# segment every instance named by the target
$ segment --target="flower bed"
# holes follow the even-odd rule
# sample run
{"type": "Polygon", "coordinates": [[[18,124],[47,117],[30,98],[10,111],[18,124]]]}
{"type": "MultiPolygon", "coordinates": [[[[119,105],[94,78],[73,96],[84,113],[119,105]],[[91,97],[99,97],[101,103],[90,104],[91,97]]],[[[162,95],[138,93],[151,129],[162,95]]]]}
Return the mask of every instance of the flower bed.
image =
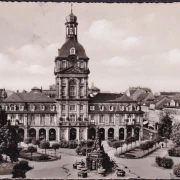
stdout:
{"type": "Polygon", "coordinates": [[[32,161],[40,161],[38,162],[45,161],[51,161],[59,159],[58,158],[49,156],[50,155],[43,154],[36,152],[32,154],[32,158],[31,160],[31,155],[28,151],[27,153],[27,150],[22,150],[20,153],[20,157],[24,159],[26,159],[32,161]]]}
{"type": "Polygon", "coordinates": [[[126,152],[124,153],[116,153],[114,154],[116,157],[130,159],[138,159],[146,157],[154,152],[159,149],[159,147],[155,147],[155,148],[148,151],[144,151],[142,150],[138,147],[134,149],[126,152]]]}

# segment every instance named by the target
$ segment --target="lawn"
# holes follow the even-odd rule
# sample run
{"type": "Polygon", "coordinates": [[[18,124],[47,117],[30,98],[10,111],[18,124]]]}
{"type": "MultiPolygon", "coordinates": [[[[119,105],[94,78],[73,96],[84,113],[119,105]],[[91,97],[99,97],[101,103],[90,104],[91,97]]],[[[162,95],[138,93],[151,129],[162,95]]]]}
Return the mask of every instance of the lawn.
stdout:
{"type": "Polygon", "coordinates": [[[14,163],[6,162],[1,162],[0,165],[0,175],[5,175],[12,174],[12,171],[15,164],[14,163]]]}

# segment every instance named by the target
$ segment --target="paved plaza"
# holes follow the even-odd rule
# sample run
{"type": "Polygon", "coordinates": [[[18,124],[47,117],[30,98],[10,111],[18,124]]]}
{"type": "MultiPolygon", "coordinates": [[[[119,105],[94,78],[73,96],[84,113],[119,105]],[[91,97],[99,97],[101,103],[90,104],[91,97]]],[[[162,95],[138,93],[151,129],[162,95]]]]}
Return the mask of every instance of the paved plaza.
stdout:
{"type": "MultiPolygon", "coordinates": [[[[116,150],[112,148],[107,145],[107,142],[104,141],[103,143],[105,151],[107,152],[109,156],[115,160],[119,167],[125,170],[126,172],[126,178],[138,178],[138,176],[141,178],[148,178],[152,179],[156,178],[171,179],[171,176],[172,170],[163,169],[155,166],[155,157],[158,156],[167,156],[167,148],[162,148],[153,153],[147,157],[142,159],[132,159],[118,158],[113,155],[116,150]]],[[[61,155],[61,159],[59,160],[47,162],[37,162],[29,161],[30,166],[33,166],[34,168],[26,173],[26,177],[29,178],[64,178],[79,178],[77,175],[77,169],[73,169],[73,163],[77,161],[85,160],[85,156],[76,156],[72,153],[70,153],[74,151],[72,148],[71,150],[67,150],[68,154],[62,154],[61,155]]],[[[101,177],[95,172],[89,172],[88,174],[88,178],[104,178],[102,179],[111,178],[117,178],[117,177],[114,172],[105,177],[101,177]]],[[[175,164],[177,164],[179,160],[178,158],[173,158],[175,164]]],[[[10,178],[12,176],[10,175],[5,175],[7,176],[2,176],[5,177],[10,178]]],[[[126,145],[124,145],[122,149],[126,149],[126,145]]],[[[120,151],[120,148],[117,150],[120,151]]]]}

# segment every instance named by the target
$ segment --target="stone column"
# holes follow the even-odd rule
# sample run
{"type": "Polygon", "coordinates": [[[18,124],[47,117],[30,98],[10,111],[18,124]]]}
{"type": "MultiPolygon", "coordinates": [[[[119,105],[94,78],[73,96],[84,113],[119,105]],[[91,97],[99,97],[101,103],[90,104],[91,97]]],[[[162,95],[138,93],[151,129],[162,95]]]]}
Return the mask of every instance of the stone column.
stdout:
{"type": "Polygon", "coordinates": [[[76,128],[77,134],[76,133],[77,136],[76,138],[79,142],[80,138],[79,127],[76,128]]]}
{"type": "Polygon", "coordinates": [[[76,98],[79,99],[80,97],[80,81],[81,80],[77,79],[77,91],[76,98]]]}
{"type": "Polygon", "coordinates": [[[59,143],[60,141],[60,127],[58,127],[56,133],[56,139],[59,143]]]}
{"type": "Polygon", "coordinates": [[[39,130],[38,129],[34,129],[36,130],[36,139],[39,139],[39,130]]]}
{"type": "Polygon", "coordinates": [[[67,77],[66,82],[66,97],[68,100],[69,96],[69,82],[67,77]]]}
{"type": "Polygon", "coordinates": [[[59,98],[62,98],[62,91],[61,86],[62,88],[61,83],[61,79],[59,77],[59,98]]]}
{"type": "Polygon", "coordinates": [[[127,127],[125,125],[124,132],[124,141],[127,137],[127,127]]]}
{"type": "Polygon", "coordinates": [[[26,127],[24,130],[24,139],[28,138],[28,132],[26,127]]]}
{"type": "Polygon", "coordinates": [[[84,96],[86,99],[87,95],[87,80],[88,79],[84,78],[84,87],[83,85],[84,89],[84,96]]]}
{"type": "Polygon", "coordinates": [[[78,103],[77,106],[77,117],[76,121],[78,121],[78,119],[80,116],[80,103],[78,103]]]}
{"type": "Polygon", "coordinates": [[[46,140],[49,141],[49,129],[46,129],[46,140]]]}

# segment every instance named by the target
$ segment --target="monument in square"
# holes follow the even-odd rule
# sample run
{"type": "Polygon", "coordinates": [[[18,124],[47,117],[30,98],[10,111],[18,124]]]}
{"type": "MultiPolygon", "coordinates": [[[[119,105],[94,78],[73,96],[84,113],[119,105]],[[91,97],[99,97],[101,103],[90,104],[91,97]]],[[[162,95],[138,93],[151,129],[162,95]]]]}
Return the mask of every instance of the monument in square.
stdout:
{"type": "Polygon", "coordinates": [[[107,153],[105,153],[100,136],[99,128],[97,128],[96,131],[96,135],[97,135],[93,145],[91,153],[88,154],[86,158],[87,169],[88,168],[90,170],[96,170],[101,169],[106,171],[109,170],[110,166],[110,158],[107,153]]]}

